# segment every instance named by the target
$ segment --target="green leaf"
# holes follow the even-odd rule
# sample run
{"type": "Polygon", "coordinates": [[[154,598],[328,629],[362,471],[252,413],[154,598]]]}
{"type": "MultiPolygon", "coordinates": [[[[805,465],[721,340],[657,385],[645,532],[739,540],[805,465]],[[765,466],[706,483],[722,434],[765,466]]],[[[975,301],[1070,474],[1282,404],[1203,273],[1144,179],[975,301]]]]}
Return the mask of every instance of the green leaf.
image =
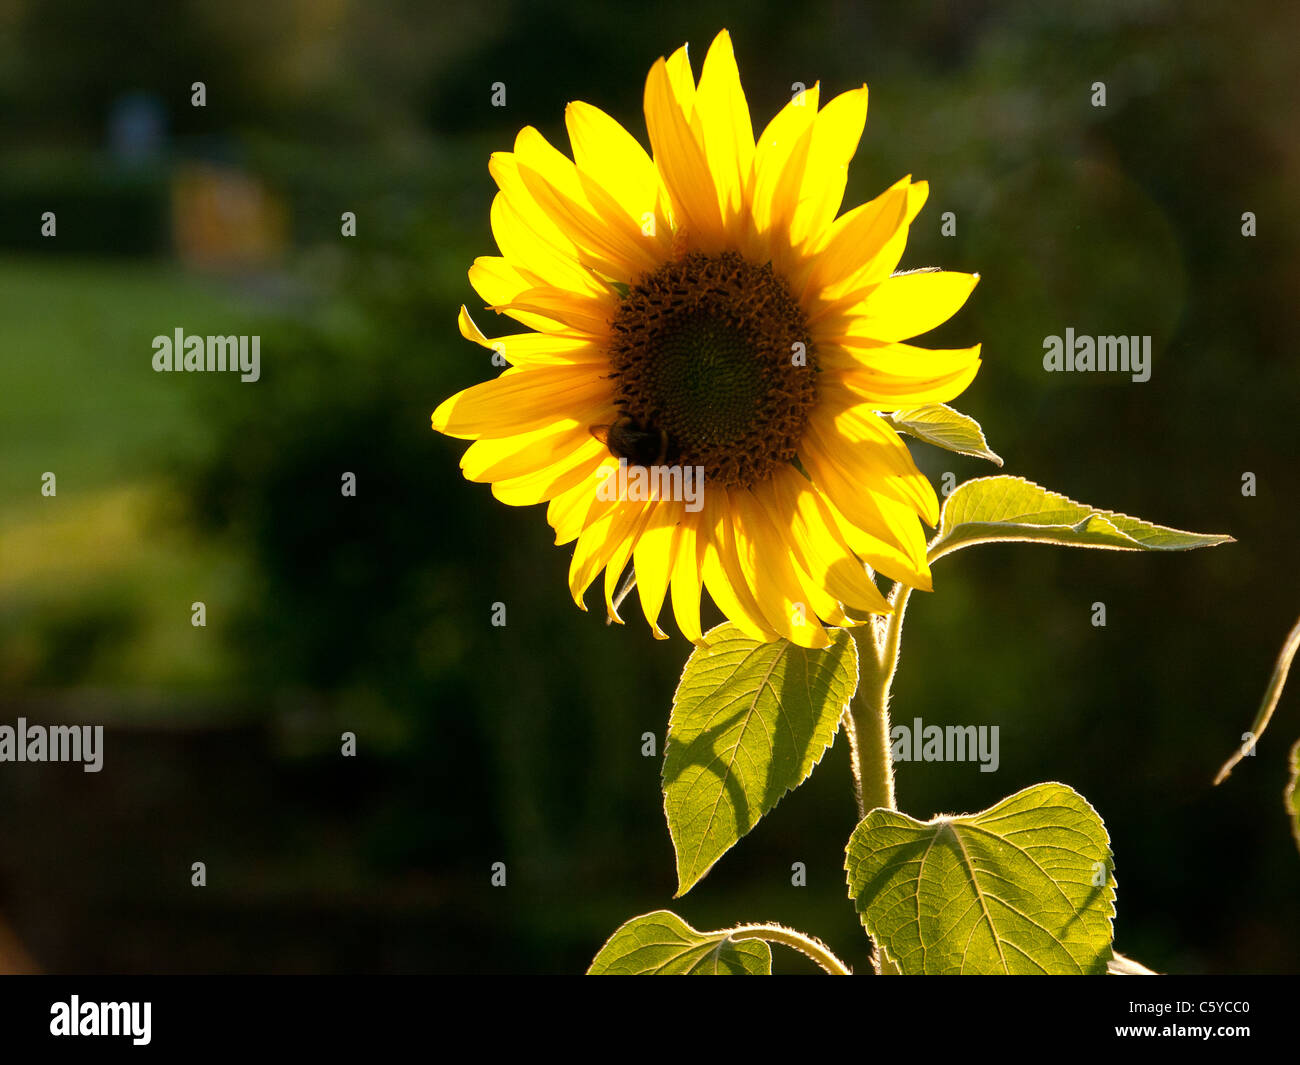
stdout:
{"type": "Polygon", "coordinates": [[[894,428],[923,441],[956,453],[986,459],[1001,467],[1004,461],[989,448],[979,423],[975,419],[944,404],[929,404],[922,406],[894,411],[881,416],[894,428]]]}
{"type": "Polygon", "coordinates": [[[857,653],[854,641],[845,630],[831,630],[831,646],[821,650],[803,649],[784,640],[758,644],[727,623],[706,634],[707,646],[696,649],[687,662],[673,700],[663,771],[665,810],[677,860],[678,897],[686,892],[785,795],[808,777],[833,739],[841,717],[857,686],[857,653]]]}
{"type": "Polygon", "coordinates": [[[1155,525],[1135,518],[1082,504],[1018,477],[1000,475],[963,482],[948,498],[941,513],[938,533],[929,546],[928,557],[931,562],[957,549],[977,544],[1006,541],[1034,541],[1067,546],[1136,551],[1142,550],[1177,551],[1234,542],[1232,537],[1215,534],[1197,534],[1155,525]]]}
{"type": "Polygon", "coordinates": [[[849,841],[846,864],[850,893],[868,932],[905,974],[1104,974],[1110,961],[1115,894],[1108,837],[1101,819],[1082,796],[1060,783],[1033,785],[976,815],[938,816],[926,824],[889,809],[875,809],[860,823],[849,841]]]}
{"type": "Polygon", "coordinates": [[[771,975],[771,950],[762,939],[732,940],[727,931],[699,932],[670,911],[661,910],[634,918],[620,927],[603,946],[588,970],[588,975],[771,975]]]}
{"type": "Polygon", "coordinates": [[[1239,749],[1220,769],[1214,780],[1215,785],[1221,783],[1248,752],[1253,751],[1268,725],[1281,697],[1293,661],[1300,648],[1300,621],[1299,619],[1284,641],[1262,701],[1247,735],[1248,739],[1239,749]]]}

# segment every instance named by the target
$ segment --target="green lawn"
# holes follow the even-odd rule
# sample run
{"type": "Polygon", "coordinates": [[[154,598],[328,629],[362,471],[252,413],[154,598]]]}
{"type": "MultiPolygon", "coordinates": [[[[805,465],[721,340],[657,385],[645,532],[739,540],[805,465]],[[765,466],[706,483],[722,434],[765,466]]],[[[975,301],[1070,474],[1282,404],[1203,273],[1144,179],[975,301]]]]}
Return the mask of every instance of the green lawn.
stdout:
{"type": "Polygon", "coordinates": [[[40,474],[50,470],[58,474],[60,493],[92,491],[148,475],[157,455],[200,451],[211,444],[191,413],[199,387],[235,387],[232,379],[155,373],[151,366],[152,338],[182,325],[188,332],[243,332],[247,315],[229,286],[189,276],[177,264],[0,258],[0,393],[5,399],[3,459],[0,463],[0,506],[5,516],[39,501],[40,474]]]}
{"type": "Polygon", "coordinates": [[[223,609],[240,587],[238,559],[188,536],[166,517],[172,506],[161,473],[176,456],[202,455],[213,440],[195,413],[200,389],[225,388],[235,400],[241,387],[236,377],[154,373],[151,338],[180,326],[188,333],[248,332],[249,310],[230,285],[188,275],[177,264],[0,258],[0,393],[6,406],[0,476],[0,683],[11,686],[62,684],[203,685],[223,675],[219,636],[223,609]],[[189,603],[201,599],[208,603],[208,629],[189,626],[189,603]],[[49,470],[58,476],[55,498],[41,496],[42,475],[49,470]]]}

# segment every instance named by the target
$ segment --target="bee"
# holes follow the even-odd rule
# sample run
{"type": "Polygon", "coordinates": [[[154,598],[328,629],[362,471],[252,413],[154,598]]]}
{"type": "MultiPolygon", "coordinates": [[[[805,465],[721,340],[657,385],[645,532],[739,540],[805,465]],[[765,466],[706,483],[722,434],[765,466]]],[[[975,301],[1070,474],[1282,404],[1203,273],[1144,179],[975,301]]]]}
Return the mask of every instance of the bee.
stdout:
{"type": "Polygon", "coordinates": [[[676,450],[665,430],[640,423],[629,415],[624,414],[611,424],[590,426],[590,432],[595,438],[607,446],[613,456],[627,461],[629,465],[649,467],[663,465],[676,450]]]}

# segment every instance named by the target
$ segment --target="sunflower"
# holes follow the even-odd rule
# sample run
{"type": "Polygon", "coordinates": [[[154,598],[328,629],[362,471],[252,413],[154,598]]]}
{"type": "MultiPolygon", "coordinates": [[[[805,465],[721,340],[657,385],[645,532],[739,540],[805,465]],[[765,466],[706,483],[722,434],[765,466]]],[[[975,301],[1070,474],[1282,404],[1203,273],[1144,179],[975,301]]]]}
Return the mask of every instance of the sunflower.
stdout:
{"type": "Polygon", "coordinates": [[[874,581],[873,570],[916,589],[931,589],[923,523],[936,524],[939,501],[898,435],[878,414],[953,399],[979,369],[979,347],[938,351],[903,343],[946,321],[967,300],[978,275],[939,271],[896,273],[910,225],[925,201],[928,185],[904,177],[876,198],[839,216],[848,167],[864,127],[868,94],[865,84],[819,105],[818,84],[795,95],[755,139],[729,35],[724,29],[712,43],[696,83],[685,46],[654,64],[645,83],[644,108],[652,156],[613,118],[587,103],[569,103],[565,115],[572,160],[530,126],[518,133],[513,151],[492,154],[489,170],[499,188],[489,216],[501,256],[476,259],[468,279],[488,306],[531,330],[490,339],[461,308],[461,334],[502,356],[507,370],[444,401],[431,417],[436,431],[474,442],[461,459],[462,472],[509,505],[546,504],[557,545],[574,543],[568,584],[577,605],[603,569],[607,614],[619,621],[614,591],[630,562],[646,619],[658,639],[666,598],[682,634],[700,643],[702,591],[740,629],[756,640],[787,639],[806,648],[828,645],[824,625],[851,626],[891,609],[874,581]],[[654,480],[648,493],[605,490],[620,476],[668,466],[700,473],[704,488],[694,502],[664,488],[688,481],[654,480]]]}

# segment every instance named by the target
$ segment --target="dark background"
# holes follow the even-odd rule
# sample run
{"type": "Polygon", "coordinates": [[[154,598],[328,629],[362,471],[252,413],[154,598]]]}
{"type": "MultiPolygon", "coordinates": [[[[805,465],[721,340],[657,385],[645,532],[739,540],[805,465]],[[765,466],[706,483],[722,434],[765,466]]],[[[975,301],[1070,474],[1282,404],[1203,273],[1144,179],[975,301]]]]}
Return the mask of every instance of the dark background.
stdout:
{"type": "MultiPolygon", "coordinates": [[[[912,815],[980,810],[1030,783],[1060,779],[1085,794],[1106,820],[1117,862],[1117,948],[1164,972],[1293,972],[1300,968],[1300,862],[1281,808],[1286,748],[1300,730],[1292,691],[1258,753],[1217,790],[1209,782],[1250,722],[1282,639],[1300,609],[1297,563],[1297,69],[1300,17],[1266,3],[792,3],[384,2],[0,2],[0,264],[0,720],[105,725],[105,769],[0,763],[0,958],[9,970],[579,972],[621,921],[666,906],[700,928],[774,919],[819,935],[858,970],[868,948],[844,889],[841,851],[855,821],[843,744],[685,899],[676,901],[655,759],[640,756],[643,732],[663,733],[686,641],[653,642],[640,620],[619,629],[574,609],[542,507],[513,511],[458,475],[459,445],[428,429],[437,402],[494,371],[454,327],[472,257],[490,253],[488,155],[533,123],[564,149],[563,103],[581,97],[614,114],[645,143],[640,94],[651,62],[689,39],[696,69],[717,29],[729,27],[758,129],[802,81],[836,93],[868,81],[872,107],[845,201],[855,206],[908,172],[932,184],[902,266],[940,265],[984,276],[966,309],[923,344],[984,344],[984,369],[958,405],[979,419],[1007,469],[1088,503],[1239,541],[1190,555],[1146,556],[1009,545],[964,552],[936,566],[936,594],[913,599],[894,704],[898,718],[1001,727],[1001,766],[903,764],[898,801],[912,815]],[[262,335],[262,380],[151,372],[151,338],[175,329],[262,335]],[[1042,339],[1071,327],[1088,334],[1151,334],[1152,379],[1043,373],[1042,339]],[[342,731],[358,734],[359,757],[338,756],[342,731]],[[357,498],[340,496],[341,472],[357,473],[357,498]],[[790,886],[791,862],[807,863],[808,886],[790,886]],[[341,212],[357,213],[357,237],[340,236],[341,212]],[[58,237],[40,237],[45,210],[57,212],[58,237]],[[940,236],[941,212],[956,212],[957,236],[940,236]],[[508,886],[489,886],[495,861],[507,862],[508,886]],[[40,496],[43,472],[58,474],[57,497],[40,496]],[[209,885],[190,886],[190,863],[202,860],[209,885]],[[494,601],[508,604],[507,627],[489,624],[494,601]],[[507,85],[507,108],[490,107],[493,82],[507,85]],[[207,107],[190,106],[192,82],[206,83],[207,107]],[[1242,211],[1257,214],[1258,236],[1242,236],[1242,211]],[[207,628],[189,624],[196,600],[207,604],[207,628]],[[1091,106],[1093,82],[1106,82],[1107,107],[1091,106]],[[1106,628],[1091,625],[1093,602],[1107,604],[1106,628]]],[[[917,449],[932,478],[989,473],[976,461],[917,449]]]]}

